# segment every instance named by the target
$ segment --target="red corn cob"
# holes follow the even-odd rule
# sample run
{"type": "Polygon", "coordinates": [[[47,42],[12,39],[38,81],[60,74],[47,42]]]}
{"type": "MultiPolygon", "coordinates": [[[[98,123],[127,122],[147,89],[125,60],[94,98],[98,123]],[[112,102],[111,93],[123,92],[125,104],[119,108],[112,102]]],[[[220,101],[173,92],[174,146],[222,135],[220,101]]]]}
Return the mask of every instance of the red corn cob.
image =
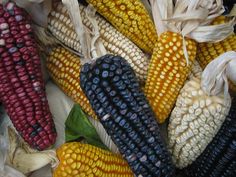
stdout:
{"type": "Polygon", "coordinates": [[[33,36],[29,17],[24,10],[18,7],[13,2],[9,2],[4,5],[0,4],[0,99],[15,127],[20,134],[30,146],[39,150],[42,150],[54,144],[56,136],[55,126],[50,112],[45,90],[40,64],[40,59],[37,50],[36,44],[33,36]]]}

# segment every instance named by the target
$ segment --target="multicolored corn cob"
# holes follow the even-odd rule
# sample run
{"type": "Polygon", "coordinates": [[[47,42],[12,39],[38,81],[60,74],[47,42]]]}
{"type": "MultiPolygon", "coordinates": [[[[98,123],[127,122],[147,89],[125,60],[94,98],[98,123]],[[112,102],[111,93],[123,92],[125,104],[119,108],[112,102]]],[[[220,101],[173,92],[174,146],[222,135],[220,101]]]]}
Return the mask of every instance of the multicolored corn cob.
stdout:
{"type": "Polygon", "coordinates": [[[234,94],[232,102],[231,108],[227,117],[217,134],[211,142],[206,148],[200,156],[189,166],[185,170],[187,176],[194,177],[232,177],[236,176],[236,136],[235,138],[236,132],[236,98],[234,94]]]}
{"type": "Polygon", "coordinates": [[[80,72],[81,66],[79,57],[73,54],[66,49],[65,49],[61,47],[57,47],[52,50],[49,56],[46,61],[46,65],[49,73],[54,82],[70,97],[77,103],[81,105],[82,109],[90,116],[94,118],[96,118],[96,116],[88,100],[84,94],[80,86],[80,72]]]}
{"type": "Polygon", "coordinates": [[[5,6],[0,5],[0,54],[1,58],[0,61],[0,99],[19,134],[23,137],[25,141],[31,145],[31,147],[42,150],[54,144],[56,137],[56,132],[53,120],[49,108],[45,92],[45,86],[43,80],[40,63],[40,59],[37,50],[31,27],[31,23],[29,17],[24,10],[18,7],[13,2],[9,2],[5,6]]]}
{"type": "Polygon", "coordinates": [[[100,14],[104,17],[119,31],[133,42],[142,49],[146,52],[151,54],[153,52],[154,46],[158,38],[155,28],[151,18],[148,13],[144,6],[140,0],[85,0],[89,3],[93,5],[100,14]]]}
{"type": "MultiPolygon", "coordinates": [[[[134,70],[138,78],[144,83],[146,78],[149,60],[145,54],[133,43],[119,32],[110,24],[104,19],[98,15],[96,15],[96,19],[97,23],[98,23],[101,41],[102,41],[107,52],[115,55],[119,55],[126,59],[131,66],[134,70]]],[[[63,4],[59,3],[55,7],[51,13],[50,12],[49,19],[48,28],[53,35],[54,36],[63,43],[81,54],[82,51],[80,42],[66,8],[63,4]]],[[[85,7],[80,4],[81,15],[83,23],[86,27],[92,30],[92,25],[85,13],[85,7]]]]}
{"type": "Polygon", "coordinates": [[[170,155],[166,148],[160,135],[159,128],[154,116],[154,114],[138,84],[137,79],[130,65],[120,56],[106,55],[105,56],[98,58],[94,64],[86,64],[82,67],[80,77],[81,88],[88,98],[100,121],[119,149],[120,153],[124,156],[136,176],[150,177],[155,176],[164,176],[169,177],[174,174],[174,167],[171,161],[170,155]]]}
{"type": "MultiPolygon", "coordinates": [[[[222,54],[228,51],[236,51],[236,35],[234,34],[232,34],[224,40],[219,42],[213,43],[199,43],[198,47],[197,58],[197,59],[199,63],[203,69],[213,60],[222,54]]],[[[219,17],[215,19],[213,23],[215,25],[220,24],[222,24],[226,21],[226,17],[222,16],[219,17]]]]}
{"type": "Polygon", "coordinates": [[[62,145],[57,151],[57,155],[60,161],[60,163],[53,173],[53,177],[131,177],[133,176],[132,172],[127,163],[121,156],[88,144],[83,144],[79,142],[73,142],[71,143],[67,143],[62,145]]]}
{"type": "Polygon", "coordinates": [[[201,82],[200,78],[193,78],[186,82],[179,95],[177,99],[176,105],[171,114],[168,127],[168,143],[175,165],[179,168],[183,168],[187,166],[193,162],[204,150],[207,146],[212,140],[220,128],[226,117],[230,108],[226,104],[223,93],[219,95],[215,96],[208,96],[201,88],[201,82]]]}
{"type": "Polygon", "coordinates": [[[196,42],[190,39],[185,38],[190,63],[187,65],[185,57],[183,51],[183,40],[181,35],[176,33],[170,32],[165,32],[161,34],[159,39],[155,46],[155,48],[150,61],[148,73],[145,88],[145,93],[152,108],[156,115],[157,119],[159,123],[163,123],[169,115],[175,103],[180,90],[183,86],[191,70],[191,67],[196,55],[196,42]]]}

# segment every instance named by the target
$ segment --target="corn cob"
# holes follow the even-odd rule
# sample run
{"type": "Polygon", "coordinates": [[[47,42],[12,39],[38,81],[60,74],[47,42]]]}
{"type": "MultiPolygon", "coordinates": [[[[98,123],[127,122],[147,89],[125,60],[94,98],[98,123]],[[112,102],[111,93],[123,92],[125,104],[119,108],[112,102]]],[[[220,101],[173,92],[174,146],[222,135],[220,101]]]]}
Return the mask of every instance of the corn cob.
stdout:
{"type": "Polygon", "coordinates": [[[151,54],[154,48],[154,46],[158,38],[153,22],[144,6],[140,0],[85,0],[94,6],[98,12],[108,20],[116,29],[133,42],[140,48],[146,52],[151,54]]]}
{"type": "Polygon", "coordinates": [[[170,156],[164,144],[160,135],[159,128],[152,111],[145,97],[140,88],[134,73],[129,64],[120,56],[106,55],[96,60],[96,63],[91,64],[85,64],[81,70],[80,81],[82,89],[88,98],[100,121],[118,148],[120,153],[124,156],[136,176],[143,176],[147,177],[156,176],[173,176],[174,170],[170,156]]]}
{"type": "MultiPolygon", "coordinates": [[[[197,59],[202,68],[204,69],[207,65],[209,63],[217,57],[224,53],[228,51],[236,51],[236,35],[234,34],[232,34],[224,40],[219,42],[213,43],[199,43],[198,48],[198,50],[197,59]]],[[[213,23],[214,25],[221,24],[222,24],[226,21],[226,17],[222,16],[219,16],[213,23]]]]}
{"type": "Polygon", "coordinates": [[[94,177],[132,177],[132,171],[131,171],[127,163],[120,155],[114,154],[108,151],[103,150],[94,146],[87,144],[83,144],[79,142],[73,142],[67,143],[62,145],[57,151],[57,155],[60,161],[60,163],[53,173],[53,177],[94,177]]]}
{"type": "Polygon", "coordinates": [[[232,100],[232,104],[228,115],[222,126],[215,137],[198,158],[189,166],[185,169],[186,175],[193,177],[232,177],[236,176],[236,140],[235,136],[236,132],[236,99],[235,94],[232,100]]]}
{"type": "MultiPolygon", "coordinates": [[[[134,70],[138,78],[143,82],[146,78],[147,71],[148,67],[148,59],[142,51],[134,44],[128,39],[120,33],[101,17],[98,15],[96,15],[96,20],[100,29],[101,41],[102,41],[107,52],[115,55],[119,55],[126,59],[130,64],[134,70]]],[[[81,46],[79,40],[68,13],[66,7],[59,3],[53,10],[50,14],[48,28],[53,35],[59,40],[66,45],[81,53],[81,46]]],[[[85,7],[80,5],[81,14],[84,25],[91,30],[92,26],[85,14],[85,7]]]]}
{"type": "Polygon", "coordinates": [[[53,80],[63,91],[65,93],[70,97],[77,103],[81,105],[82,109],[90,116],[94,118],[96,118],[96,116],[90,105],[88,100],[84,94],[80,86],[79,79],[81,66],[79,57],[71,53],[67,50],[61,47],[58,47],[53,49],[46,61],[47,68],[51,77],[53,80]]]}
{"type": "Polygon", "coordinates": [[[170,32],[166,32],[161,34],[159,40],[156,44],[151,59],[148,71],[147,79],[145,87],[145,93],[151,106],[155,113],[159,123],[163,123],[170,113],[174,105],[179,92],[183,85],[187,77],[190,72],[191,66],[195,58],[196,52],[196,44],[193,40],[187,39],[186,40],[188,54],[189,56],[190,64],[187,66],[185,58],[183,52],[182,48],[183,48],[182,38],[180,34],[170,32]]]}
{"type": "Polygon", "coordinates": [[[193,78],[185,84],[186,85],[182,88],[177,100],[176,105],[170,116],[170,121],[168,127],[168,137],[169,135],[168,143],[173,159],[175,163],[178,168],[183,168],[192,163],[204,150],[208,144],[213,138],[216,134],[225,119],[229,109],[225,104],[224,99],[224,95],[222,94],[218,96],[208,96],[201,88],[201,83],[199,78],[193,78]]]}
{"type": "Polygon", "coordinates": [[[0,53],[1,57],[0,64],[0,99],[4,106],[16,129],[24,139],[32,147],[42,150],[54,144],[56,137],[56,133],[54,123],[49,108],[45,92],[45,87],[43,80],[40,63],[40,59],[37,50],[36,44],[33,36],[29,17],[24,10],[18,7],[14,3],[10,2],[5,5],[6,6],[0,5],[0,31],[1,35],[0,42],[0,53]]]}

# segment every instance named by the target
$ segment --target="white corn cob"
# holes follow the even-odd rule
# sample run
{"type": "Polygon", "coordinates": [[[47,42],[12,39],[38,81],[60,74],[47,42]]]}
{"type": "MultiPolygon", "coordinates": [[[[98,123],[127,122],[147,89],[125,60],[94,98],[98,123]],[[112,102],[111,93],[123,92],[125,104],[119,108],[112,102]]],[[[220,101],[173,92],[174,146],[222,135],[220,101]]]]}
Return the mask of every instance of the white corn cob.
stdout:
{"type": "MultiPolygon", "coordinates": [[[[107,52],[115,55],[119,55],[126,59],[131,66],[134,70],[137,76],[140,81],[144,81],[146,77],[148,66],[149,61],[146,55],[133,43],[119,32],[110,24],[106,20],[100,16],[96,14],[96,20],[98,23],[101,39],[107,52]]],[[[48,27],[49,31],[59,40],[67,46],[71,48],[80,53],[81,53],[81,46],[79,40],[68,13],[66,8],[63,4],[59,3],[55,7],[49,16],[49,20],[48,27]]],[[[85,7],[80,4],[81,15],[83,23],[87,28],[91,29],[92,26],[85,13],[85,7]]]]}
{"type": "Polygon", "coordinates": [[[201,88],[201,83],[199,78],[193,77],[192,79],[186,82],[180,93],[177,100],[176,105],[170,116],[170,121],[168,127],[168,143],[174,162],[178,168],[183,168],[192,163],[204,150],[216,134],[221,126],[227,115],[230,107],[226,106],[223,93],[217,96],[208,96],[201,88]]]}

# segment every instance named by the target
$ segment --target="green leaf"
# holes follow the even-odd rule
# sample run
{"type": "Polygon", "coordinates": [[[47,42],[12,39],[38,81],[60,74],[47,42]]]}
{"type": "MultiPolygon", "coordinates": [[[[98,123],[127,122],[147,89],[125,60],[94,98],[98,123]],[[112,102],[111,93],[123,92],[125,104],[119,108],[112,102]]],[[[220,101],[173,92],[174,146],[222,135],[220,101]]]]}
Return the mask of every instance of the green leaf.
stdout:
{"type": "Polygon", "coordinates": [[[86,142],[87,143],[101,148],[107,150],[109,150],[103,143],[100,138],[95,128],[89,121],[87,117],[78,104],[75,104],[71,110],[69,114],[65,123],[65,132],[66,142],[77,141],[85,140],[86,142]]]}

